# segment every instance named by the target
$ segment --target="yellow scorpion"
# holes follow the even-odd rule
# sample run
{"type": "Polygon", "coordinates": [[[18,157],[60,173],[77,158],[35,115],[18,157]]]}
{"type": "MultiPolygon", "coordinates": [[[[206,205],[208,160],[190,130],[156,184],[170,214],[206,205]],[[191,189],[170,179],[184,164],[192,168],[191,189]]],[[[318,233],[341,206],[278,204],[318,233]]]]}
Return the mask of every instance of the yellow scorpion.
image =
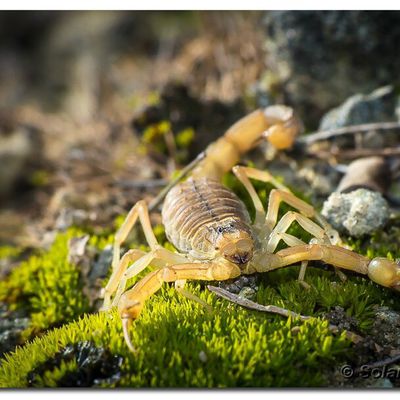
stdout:
{"type": "Polygon", "coordinates": [[[207,147],[205,158],[197,164],[187,179],[174,186],[167,194],[162,209],[162,219],[168,239],[179,252],[167,250],[158,243],[151,226],[147,204],[142,200],[134,205],[116,234],[113,251],[112,274],[105,288],[103,311],[117,305],[122,322],[124,336],[129,348],[134,351],[129,334],[129,329],[133,320],[137,319],[147,299],[162,287],[164,282],[174,282],[176,289],[186,296],[201,302],[197,297],[184,289],[185,280],[222,281],[257,272],[266,272],[301,262],[299,280],[304,283],[304,276],[308,261],[319,260],[337,267],[366,275],[373,281],[383,286],[400,290],[400,266],[394,262],[384,258],[370,259],[340,246],[339,236],[313,207],[294,195],[268,172],[238,165],[241,155],[253,148],[264,138],[278,149],[288,148],[292,145],[302,125],[291,108],[281,105],[277,105],[257,110],[238,121],[219,139],[207,147]],[[231,169],[249,193],[255,208],[255,217],[253,223],[244,204],[234,193],[220,183],[223,175],[231,169]],[[150,250],[147,254],[139,249],[130,249],[120,259],[120,247],[139,218],[150,250]],[[270,183],[276,187],[270,193],[266,212],[252,184],[250,178],[270,183]],[[286,232],[294,220],[314,237],[308,245],[286,232]],[[142,279],[131,289],[126,290],[127,281],[151,265],[157,268],[142,279]],[[285,202],[297,211],[287,212],[278,222],[278,210],[281,202],[285,202]],[[288,247],[275,253],[281,239],[288,247]]]}

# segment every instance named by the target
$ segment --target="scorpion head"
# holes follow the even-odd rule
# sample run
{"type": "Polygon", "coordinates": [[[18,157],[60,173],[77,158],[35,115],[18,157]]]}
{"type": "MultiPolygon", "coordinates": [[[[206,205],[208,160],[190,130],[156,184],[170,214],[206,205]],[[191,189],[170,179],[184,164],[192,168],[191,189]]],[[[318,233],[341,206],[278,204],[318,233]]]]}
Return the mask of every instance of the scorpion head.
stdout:
{"type": "Polygon", "coordinates": [[[253,258],[254,242],[251,233],[244,229],[231,223],[226,226],[219,226],[216,230],[217,232],[216,249],[224,258],[231,262],[240,266],[244,266],[253,258]]]}

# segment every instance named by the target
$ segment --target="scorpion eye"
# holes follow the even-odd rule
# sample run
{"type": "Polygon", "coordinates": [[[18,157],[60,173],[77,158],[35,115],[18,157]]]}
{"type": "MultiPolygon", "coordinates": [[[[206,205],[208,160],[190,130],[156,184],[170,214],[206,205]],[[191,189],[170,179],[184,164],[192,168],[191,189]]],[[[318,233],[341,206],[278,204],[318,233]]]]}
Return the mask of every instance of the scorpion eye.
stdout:
{"type": "Polygon", "coordinates": [[[222,227],[218,227],[217,230],[218,233],[223,233],[224,232],[224,228],[222,227]]]}

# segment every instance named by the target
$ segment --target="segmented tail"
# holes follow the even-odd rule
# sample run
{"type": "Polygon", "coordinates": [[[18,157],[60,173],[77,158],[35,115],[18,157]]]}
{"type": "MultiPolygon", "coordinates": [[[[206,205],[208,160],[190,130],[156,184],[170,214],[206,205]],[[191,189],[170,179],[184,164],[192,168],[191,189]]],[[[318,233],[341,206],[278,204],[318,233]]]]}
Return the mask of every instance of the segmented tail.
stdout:
{"type": "Polygon", "coordinates": [[[266,108],[257,110],[246,116],[241,119],[228,129],[222,137],[208,146],[206,150],[206,156],[193,170],[191,174],[194,178],[205,177],[213,178],[218,180],[235,165],[239,162],[241,156],[256,146],[262,138],[270,142],[275,148],[280,149],[290,148],[293,144],[296,137],[302,130],[302,123],[294,114],[292,108],[281,105],[274,105],[266,108]]]}

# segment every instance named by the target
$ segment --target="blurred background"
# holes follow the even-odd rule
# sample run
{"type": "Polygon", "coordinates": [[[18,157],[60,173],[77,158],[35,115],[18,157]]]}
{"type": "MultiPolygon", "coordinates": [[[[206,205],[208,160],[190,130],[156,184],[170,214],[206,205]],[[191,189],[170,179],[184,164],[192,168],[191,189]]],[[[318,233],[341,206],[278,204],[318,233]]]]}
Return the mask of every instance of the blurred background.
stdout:
{"type": "MultiPolygon", "coordinates": [[[[316,130],[327,112],[358,92],[365,95],[385,85],[390,87],[364,122],[397,120],[400,59],[400,12],[331,11],[183,12],[96,12],[31,12],[0,12],[0,243],[41,247],[49,230],[62,230],[71,225],[90,224],[96,229],[103,229],[139,199],[153,197],[168,180],[175,169],[184,165],[235,121],[257,107],[275,103],[285,103],[295,108],[308,131],[316,130]],[[173,136],[173,145],[163,138],[173,136]]],[[[349,124],[335,118],[332,125],[349,124]]]]}

